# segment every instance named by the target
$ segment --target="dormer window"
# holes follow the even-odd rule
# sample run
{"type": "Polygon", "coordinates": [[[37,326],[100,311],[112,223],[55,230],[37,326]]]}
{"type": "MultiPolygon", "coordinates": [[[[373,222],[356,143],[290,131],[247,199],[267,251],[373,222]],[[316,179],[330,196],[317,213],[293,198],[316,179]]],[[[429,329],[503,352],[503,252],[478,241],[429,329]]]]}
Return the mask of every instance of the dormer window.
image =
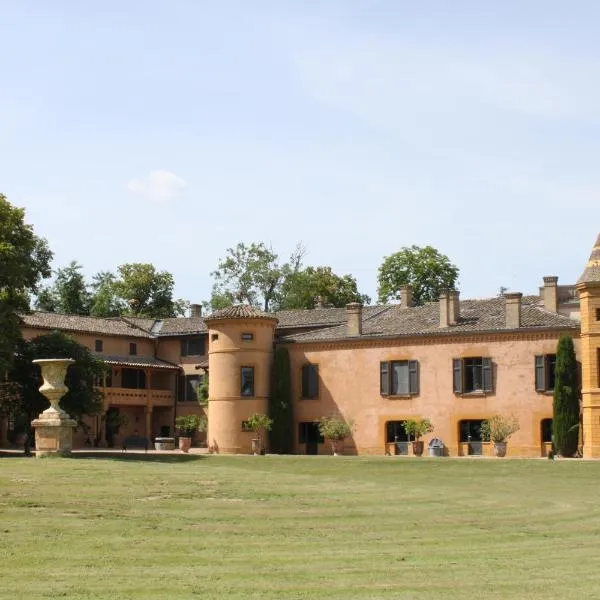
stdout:
{"type": "Polygon", "coordinates": [[[254,334],[249,332],[243,332],[245,333],[241,333],[241,340],[247,342],[253,341],[254,339],[254,334]]]}

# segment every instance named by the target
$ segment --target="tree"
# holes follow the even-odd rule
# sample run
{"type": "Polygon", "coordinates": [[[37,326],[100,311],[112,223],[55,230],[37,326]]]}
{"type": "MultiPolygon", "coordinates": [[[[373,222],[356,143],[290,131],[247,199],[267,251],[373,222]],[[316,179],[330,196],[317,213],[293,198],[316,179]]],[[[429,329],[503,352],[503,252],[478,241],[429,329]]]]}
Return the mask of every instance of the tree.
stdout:
{"type": "Polygon", "coordinates": [[[122,301],[123,309],[121,314],[154,318],[163,318],[179,316],[184,314],[188,304],[182,300],[173,301],[173,295],[174,280],[172,274],[166,271],[157,271],[154,265],[146,263],[128,263],[118,267],[119,276],[112,284],[116,297],[122,301]]]}
{"type": "Polygon", "coordinates": [[[90,309],[90,315],[98,317],[111,317],[120,315],[124,305],[123,301],[116,296],[115,285],[116,278],[113,273],[106,271],[102,271],[94,275],[91,287],[93,291],[90,309]]]}
{"type": "Polygon", "coordinates": [[[580,409],[579,399],[578,368],[573,341],[570,336],[563,335],[559,339],[557,348],[554,386],[552,431],[555,451],[560,455],[567,457],[575,455],[577,450],[580,409]]]}
{"type": "Polygon", "coordinates": [[[274,352],[274,358],[272,374],[272,389],[269,401],[269,415],[273,418],[274,424],[269,434],[271,452],[283,454],[293,452],[294,426],[294,421],[291,391],[291,379],[289,353],[288,349],[283,347],[277,347],[274,352]]]}
{"type": "Polygon", "coordinates": [[[94,389],[94,381],[104,375],[106,368],[103,362],[96,359],[89,350],[61,332],[52,332],[29,341],[21,340],[17,343],[14,363],[8,374],[9,383],[0,396],[0,412],[6,416],[10,416],[16,421],[27,425],[49,406],[47,399],[39,393],[39,388],[42,383],[41,374],[38,366],[32,363],[33,359],[50,358],[71,358],[76,361],[68,369],[65,382],[69,390],[60,402],[60,406],[83,427],[83,416],[100,414],[102,407],[102,393],[94,389]]]}
{"type": "Polygon", "coordinates": [[[314,267],[310,266],[285,275],[281,290],[281,296],[280,309],[313,309],[319,300],[326,306],[343,307],[352,302],[359,302],[363,304],[370,304],[370,299],[367,295],[359,294],[356,279],[350,275],[337,276],[329,266],[314,267]]]}
{"type": "Polygon", "coordinates": [[[263,449],[262,442],[264,433],[271,430],[273,423],[273,419],[266,415],[261,413],[254,413],[247,419],[247,426],[256,434],[257,442],[257,448],[253,448],[255,454],[261,454],[263,449]]]}
{"type": "Polygon", "coordinates": [[[378,272],[378,290],[379,302],[383,303],[400,299],[400,287],[407,285],[413,286],[413,301],[415,305],[421,305],[427,302],[436,301],[444,291],[454,289],[457,283],[459,273],[459,269],[450,262],[449,258],[431,246],[421,247],[414,245],[410,247],[404,247],[398,252],[384,258],[378,272]]]}
{"type": "Polygon", "coordinates": [[[50,312],[57,312],[67,314],[86,315],[90,314],[91,295],[89,291],[83,275],[81,271],[83,267],[73,260],[67,267],[58,269],[55,281],[52,285],[42,289],[37,298],[36,303],[36,308],[50,312]]]}
{"type": "Polygon", "coordinates": [[[11,364],[15,347],[21,336],[18,312],[29,310],[28,293],[36,293],[41,280],[50,276],[51,272],[50,265],[52,254],[45,240],[36,236],[31,225],[24,223],[24,209],[13,207],[2,193],[0,195],[0,373],[4,372],[11,364]]]}
{"type": "Polygon", "coordinates": [[[222,307],[227,304],[244,303],[254,306],[262,306],[264,311],[268,311],[272,302],[277,298],[278,289],[282,279],[282,270],[278,263],[278,256],[262,243],[253,243],[247,246],[243,243],[238,243],[236,247],[227,249],[225,258],[219,261],[217,270],[211,273],[215,280],[211,302],[211,307],[222,307]]]}
{"type": "Polygon", "coordinates": [[[352,422],[347,422],[343,419],[337,416],[329,416],[320,418],[318,426],[320,434],[331,442],[332,452],[336,457],[341,442],[352,435],[352,422]]]}

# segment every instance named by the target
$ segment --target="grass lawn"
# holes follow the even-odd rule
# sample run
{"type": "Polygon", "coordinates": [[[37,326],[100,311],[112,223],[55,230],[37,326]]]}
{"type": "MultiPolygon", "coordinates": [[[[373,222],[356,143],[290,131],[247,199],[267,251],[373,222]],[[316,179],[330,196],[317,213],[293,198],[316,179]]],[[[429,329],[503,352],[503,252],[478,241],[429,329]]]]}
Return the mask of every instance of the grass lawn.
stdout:
{"type": "Polygon", "coordinates": [[[0,458],[0,598],[139,598],[268,599],[475,598],[576,599],[600,597],[600,462],[527,460],[475,460],[335,457],[235,457],[130,455],[127,459],[107,458],[46,459],[0,458]]]}

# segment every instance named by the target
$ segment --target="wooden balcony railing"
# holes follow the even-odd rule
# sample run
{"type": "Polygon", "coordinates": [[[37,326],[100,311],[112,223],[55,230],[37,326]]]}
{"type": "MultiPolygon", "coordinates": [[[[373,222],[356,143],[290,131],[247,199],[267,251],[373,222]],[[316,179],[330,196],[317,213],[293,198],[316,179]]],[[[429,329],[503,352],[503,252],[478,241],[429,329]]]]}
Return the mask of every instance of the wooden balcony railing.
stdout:
{"type": "Polygon", "coordinates": [[[174,402],[173,393],[169,390],[145,389],[136,389],[113,387],[99,388],[105,395],[105,403],[113,405],[130,405],[145,406],[149,405],[156,406],[173,406],[174,402]]]}

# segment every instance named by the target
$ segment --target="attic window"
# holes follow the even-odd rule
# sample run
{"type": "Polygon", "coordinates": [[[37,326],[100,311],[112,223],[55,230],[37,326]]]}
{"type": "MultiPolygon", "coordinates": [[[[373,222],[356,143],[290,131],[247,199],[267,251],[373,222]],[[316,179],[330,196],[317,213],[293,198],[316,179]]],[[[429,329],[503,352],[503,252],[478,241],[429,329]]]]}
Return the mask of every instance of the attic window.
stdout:
{"type": "Polygon", "coordinates": [[[241,340],[244,341],[253,341],[254,339],[254,335],[255,334],[246,332],[247,333],[241,333],[241,340]]]}
{"type": "Polygon", "coordinates": [[[216,342],[218,340],[219,336],[217,333],[213,333],[212,335],[211,333],[211,342],[216,342]]]}

